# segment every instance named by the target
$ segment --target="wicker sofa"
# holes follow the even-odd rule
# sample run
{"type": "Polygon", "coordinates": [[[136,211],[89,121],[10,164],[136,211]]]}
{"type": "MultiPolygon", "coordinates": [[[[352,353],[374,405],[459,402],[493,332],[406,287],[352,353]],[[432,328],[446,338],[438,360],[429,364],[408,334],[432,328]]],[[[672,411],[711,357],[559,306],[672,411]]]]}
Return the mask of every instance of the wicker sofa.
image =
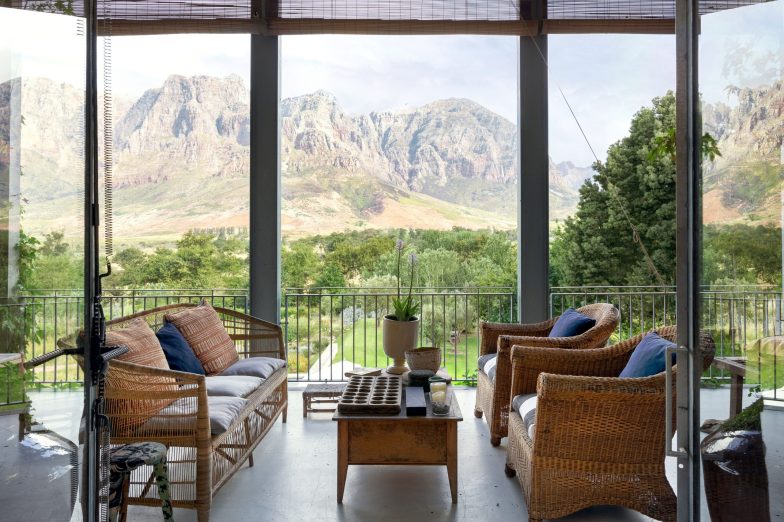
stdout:
{"type": "MultiPolygon", "coordinates": [[[[111,445],[118,445],[143,441],[156,441],[168,446],[168,461],[172,503],[176,507],[196,509],[199,522],[208,521],[213,496],[239,469],[246,461],[253,466],[253,451],[280,415],[286,422],[287,404],[287,372],[282,332],[279,326],[230,309],[214,307],[233,343],[242,363],[252,357],[270,358],[248,361],[255,364],[275,360],[275,367],[266,378],[238,378],[244,387],[238,399],[225,391],[226,385],[235,386],[238,380],[231,377],[214,377],[144,366],[127,362],[111,361],[106,378],[105,393],[105,412],[111,421],[111,445]],[[215,418],[222,411],[222,418],[215,418]]],[[[129,494],[130,504],[157,506],[160,502],[150,466],[143,466],[132,473],[129,494]]],[[[180,312],[196,305],[192,304],[176,304],[156,308],[107,322],[107,331],[118,330],[141,317],[155,330],[163,325],[165,314],[180,312]]],[[[73,338],[60,340],[61,347],[72,345],[73,338]]]]}
{"type": "MultiPolygon", "coordinates": [[[[517,475],[525,497],[530,521],[559,518],[593,505],[620,505],[636,510],[657,520],[674,521],[676,517],[676,498],[666,478],[664,464],[665,372],[642,378],[617,378],[645,333],[609,347],[585,350],[572,354],[535,347],[514,346],[512,350],[512,378],[511,393],[515,396],[509,422],[509,439],[506,468],[507,477],[517,475]],[[533,378],[538,380],[536,395],[527,394],[533,378]]],[[[700,339],[705,368],[709,367],[716,347],[710,334],[703,333],[700,339]]],[[[664,338],[674,342],[676,334],[674,326],[654,330],[664,338]]]]}
{"type": "MultiPolygon", "coordinates": [[[[614,305],[607,303],[599,303],[580,307],[577,311],[595,320],[596,324],[585,333],[572,337],[547,337],[558,317],[537,324],[481,323],[480,358],[497,352],[496,372],[494,377],[487,375],[480,367],[477,372],[477,389],[475,411],[475,417],[480,418],[484,415],[491,434],[490,441],[493,446],[498,446],[502,438],[507,436],[511,378],[512,371],[510,354],[512,345],[518,344],[548,348],[583,349],[604,346],[620,321],[620,313],[614,305]]],[[[535,377],[530,391],[535,391],[535,377]]]]}

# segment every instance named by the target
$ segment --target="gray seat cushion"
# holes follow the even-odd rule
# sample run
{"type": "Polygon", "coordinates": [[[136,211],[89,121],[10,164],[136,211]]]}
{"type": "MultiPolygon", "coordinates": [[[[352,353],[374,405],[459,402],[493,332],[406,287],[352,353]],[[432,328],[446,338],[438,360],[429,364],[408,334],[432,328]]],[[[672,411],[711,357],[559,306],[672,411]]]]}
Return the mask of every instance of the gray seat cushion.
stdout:
{"type": "Polygon", "coordinates": [[[207,376],[205,380],[208,396],[246,397],[256,390],[264,381],[262,378],[256,377],[237,375],[228,376],[218,375],[216,376],[207,376]]]}
{"type": "Polygon", "coordinates": [[[495,358],[498,355],[495,353],[489,353],[491,354],[486,354],[479,357],[478,358],[478,363],[477,368],[480,370],[484,371],[484,368],[488,361],[495,358]]]}
{"type": "Polygon", "coordinates": [[[263,379],[269,378],[275,371],[286,366],[286,361],[281,359],[265,357],[250,357],[245,359],[241,359],[224,370],[219,374],[222,376],[228,376],[237,375],[257,377],[263,379]]]}
{"type": "MultiPolygon", "coordinates": [[[[142,432],[148,431],[152,434],[160,434],[169,431],[177,431],[191,428],[196,421],[197,403],[195,398],[184,397],[173,402],[147,421],[142,428],[142,432]]],[[[231,425],[240,415],[247,402],[245,399],[237,397],[211,396],[208,400],[208,404],[211,432],[213,436],[221,435],[227,431],[231,425]]]]}
{"type": "Polygon", "coordinates": [[[516,395],[512,400],[512,410],[518,413],[521,417],[529,438],[533,440],[535,429],[536,415],[537,395],[533,393],[531,394],[516,395]]]}
{"type": "Polygon", "coordinates": [[[495,380],[496,370],[497,354],[495,353],[480,356],[478,359],[478,369],[482,371],[493,381],[495,380]]]}

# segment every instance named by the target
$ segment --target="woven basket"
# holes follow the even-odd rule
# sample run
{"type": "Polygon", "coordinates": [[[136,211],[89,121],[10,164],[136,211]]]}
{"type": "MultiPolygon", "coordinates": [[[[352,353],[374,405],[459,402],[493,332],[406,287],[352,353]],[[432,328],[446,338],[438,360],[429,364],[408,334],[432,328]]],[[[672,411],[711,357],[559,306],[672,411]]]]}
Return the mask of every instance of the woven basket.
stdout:
{"type": "Polygon", "coordinates": [[[413,350],[409,350],[405,352],[405,358],[408,365],[411,370],[428,370],[436,372],[440,369],[441,357],[441,350],[436,347],[423,347],[413,350]]]}

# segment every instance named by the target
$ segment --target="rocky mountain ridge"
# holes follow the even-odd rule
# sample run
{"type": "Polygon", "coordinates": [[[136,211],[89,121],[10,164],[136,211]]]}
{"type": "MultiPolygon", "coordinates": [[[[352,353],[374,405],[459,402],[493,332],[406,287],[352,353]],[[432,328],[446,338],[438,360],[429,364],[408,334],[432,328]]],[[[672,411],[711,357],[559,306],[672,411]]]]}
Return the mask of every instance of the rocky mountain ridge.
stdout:
{"type": "MultiPolygon", "coordinates": [[[[331,93],[319,91],[281,101],[282,203],[284,233],[296,235],[370,226],[375,228],[432,226],[446,229],[453,226],[507,228],[515,227],[516,140],[514,124],[468,99],[439,100],[414,109],[354,115],[345,112],[331,93]]],[[[249,92],[240,77],[173,76],[135,100],[116,99],[114,105],[114,165],[116,224],[118,237],[175,236],[189,229],[209,226],[242,226],[247,224],[249,153],[249,92]]],[[[34,207],[26,216],[33,229],[64,224],[56,199],[81,191],[82,141],[78,138],[82,91],[50,80],[25,78],[23,87],[24,143],[42,146],[23,146],[23,160],[27,177],[23,192],[34,207]]],[[[553,207],[559,217],[576,205],[578,187],[591,172],[569,164],[551,165],[553,207]]]]}
{"type": "MultiPolygon", "coordinates": [[[[405,110],[352,114],[345,112],[332,94],[321,91],[281,101],[281,152],[283,233],[293,236],[357,228],[432,227],[511,228],[516,226],[516,133],[514,124],[468,99],[448,99],[405,110]]],[[[116,237],[155,240],[176,237],[188,229],[222,226],[247,226],[249,153],[249,92],[239,77],[171,76],[158,88],[147,90],[137,101],[115,99],[114,153],[116,237]]],[[[737,90],[739,102],[734,108],[723,104],[705,105],[705,129],[716,137],[723,156],[705,169],[705,222],[728,222],[749,219],[772,221],[780,220],[781,139],[784,134],[784,99],[782,81],[764,88],[737,90]]],[[[22,190],[27,206],[25,225],[34,232],[76,226],[82,182],[81,90],[44,79],[25,78],[23,85],[22,190]]],[[[550,165],[551,219],[568,216],[577,204],[579,187],[593,172],[567,162],[550,165]]]]}

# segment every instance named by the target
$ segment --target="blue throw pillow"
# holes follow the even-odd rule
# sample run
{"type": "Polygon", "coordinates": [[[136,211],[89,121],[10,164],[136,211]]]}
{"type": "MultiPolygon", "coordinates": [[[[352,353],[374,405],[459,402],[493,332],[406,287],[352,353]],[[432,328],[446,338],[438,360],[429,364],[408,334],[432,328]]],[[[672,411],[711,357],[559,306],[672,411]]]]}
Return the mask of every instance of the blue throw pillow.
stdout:
{"type": "MultiPolygon", "coordinates": [[[[675,344],[661,337],[655,333],[648,333],[641,341],[635,349],[625,367],[621,372],[620,377],[645,377],[655,375],[665,370],[666,350],[669,347],[675,347],[675,344]]],[[[673,364],[675,361],[675,353],[672,354],[673,364]]]]}
{"type": "Polygon", "coordinates": [[[175,325],[171,323],[166,323],[163,327],[159,329],[156,335],[163,350],[170,369],[174,370],[205,375],[206,372],[190,346],[175,325]]]}
{"type": "Polygon", "coordinates": [[[572,337],[583,333],[595,326],[596,321],[578,312],[572,308],[569,308],[559,317],[548,335],[550,337],[572,337]]]}

